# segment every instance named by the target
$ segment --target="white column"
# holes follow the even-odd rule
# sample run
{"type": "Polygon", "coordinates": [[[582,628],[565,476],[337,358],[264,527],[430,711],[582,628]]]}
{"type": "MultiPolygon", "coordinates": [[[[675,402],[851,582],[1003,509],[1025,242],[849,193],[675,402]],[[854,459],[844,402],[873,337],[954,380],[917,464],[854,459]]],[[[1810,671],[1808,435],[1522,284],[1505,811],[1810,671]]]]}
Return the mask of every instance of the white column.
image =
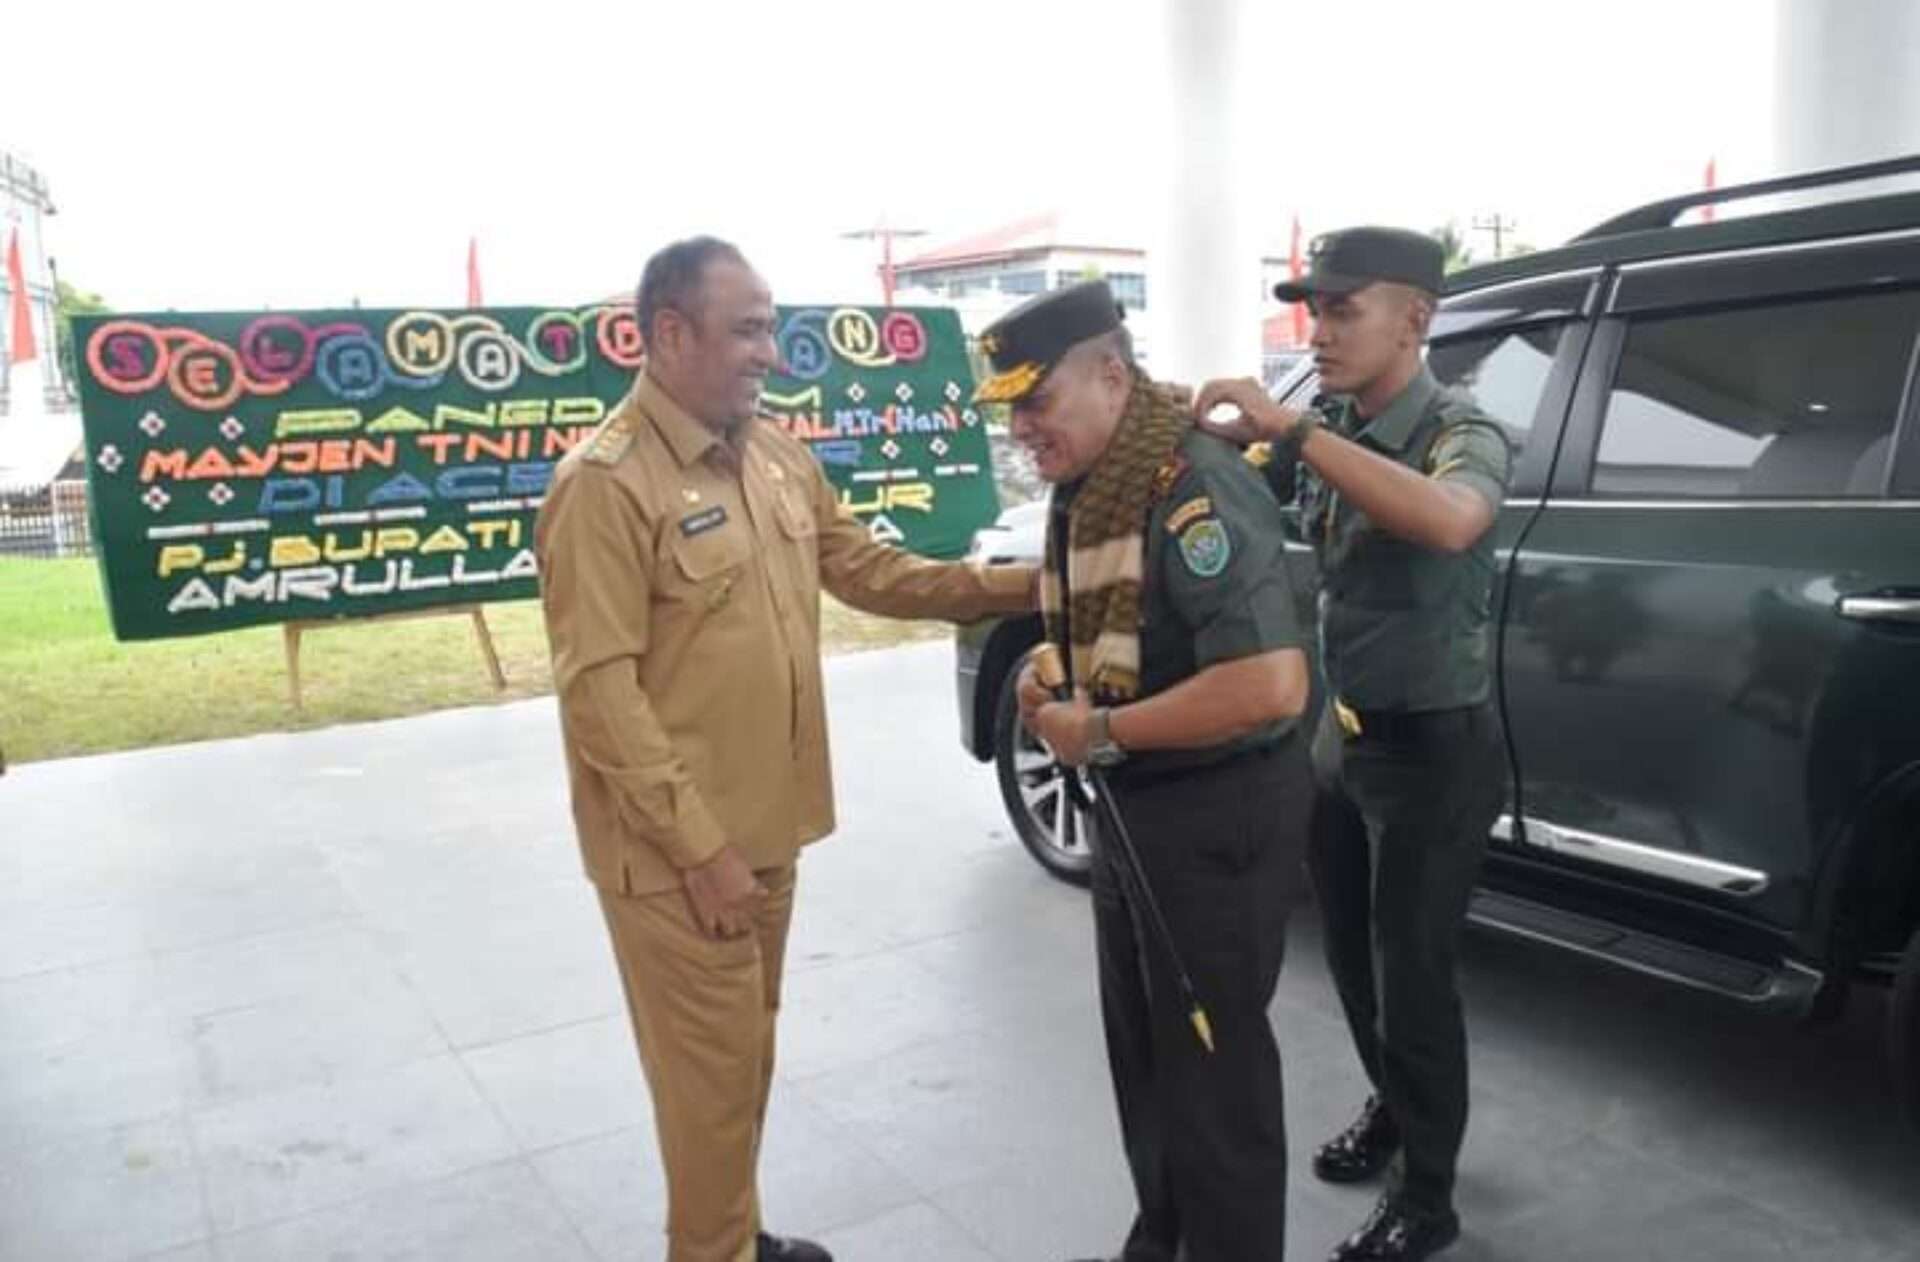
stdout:
{"type": "Polygon", "coordinates": [[[1158,379],[1194,384],[1214,376],[1260,376],[1260,245],[1274,210],[1263,202],[1259,156],[1251,143],[1258,134],[1257,59],[1261,54],[1260,0],[1162,0],[1166,110],[1154,160],[1141,181],[1158,199],[1155,230],[1149,245],[1148,322],[1151,373],[1158,379]]]}
{"type": "Polygon", "coordinates": [[[1786,174],[1920,153],[1920,75],[1915,74],[1915,58],[1920,52],[1920,5],[1911,0],[1777,0],[1775,122],[1776,168],[1786,174]]]}

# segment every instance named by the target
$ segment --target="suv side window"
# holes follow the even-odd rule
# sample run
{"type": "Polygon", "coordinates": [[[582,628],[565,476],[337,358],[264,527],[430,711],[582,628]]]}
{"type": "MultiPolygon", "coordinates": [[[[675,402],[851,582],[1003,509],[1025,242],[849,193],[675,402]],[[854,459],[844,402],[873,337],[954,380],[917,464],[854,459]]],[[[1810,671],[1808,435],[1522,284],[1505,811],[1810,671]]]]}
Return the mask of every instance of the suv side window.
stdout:
{"type": "Polygon", "coordinates": [[[1554,324],[1474,336],[1465,336],[1434,344],[1429,351],[1429,367],[1442,382],[1469,390],[1484,411],[1501,423],[1519,448],[1532,430],[1564,325],[1554,324]]]}
{"type": "Polygon", "coordinates": [[[1609,395],[1591,481],[1591,491],[1602,496],[1766,499],[1875,497],[1884,490],[1893,431],[1920,323],[1920,289],[1905,289],[1706,311],[1631,317],[1609,395]]]}
{"type": "Polygon", "coordinates": [[[1440,381],[1469,390],[1481,408],[1506,430],[1517,458],[1514,491],[1518,493],[1537,492],[1541,487],[1528,484],[1544,477],[1545,455],[1536,461],[1524,460],[1562,338],[1570,326],[1562,321],[1456,337],[1431,345],[1428,355],[1429,367],[1440,381]]]}

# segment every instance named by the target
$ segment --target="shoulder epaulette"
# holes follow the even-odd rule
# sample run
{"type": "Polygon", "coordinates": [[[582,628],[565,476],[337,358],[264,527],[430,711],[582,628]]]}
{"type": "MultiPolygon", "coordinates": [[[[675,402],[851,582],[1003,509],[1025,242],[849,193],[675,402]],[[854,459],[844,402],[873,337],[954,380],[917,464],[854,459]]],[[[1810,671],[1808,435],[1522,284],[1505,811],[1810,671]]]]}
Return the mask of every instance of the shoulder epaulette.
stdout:
{"type": "Polygon", "coordinates": [[[1153,474],[1150,491],[1151,501],[1156,503],[1166,498],[1190,466],[1185,455],[1177,451],[1163,462],[1153,474]]]}
{"type": "Polygon", "coordinates": [[[605,466],[616,464],[625,454],[634,442],[635,436],[629,420],[623,415],[609,419],[589,443],[582,457],[585,461],[605,466]]]}
{"type": "Polygon", "coordinates": [[[1469,391],[1457,386],[1446,386],[1440,391],[1432,413],[1450,423],[1459,423],[1476,419],[1489,420],[1488,416],[1474,395],[1469,391]]]}

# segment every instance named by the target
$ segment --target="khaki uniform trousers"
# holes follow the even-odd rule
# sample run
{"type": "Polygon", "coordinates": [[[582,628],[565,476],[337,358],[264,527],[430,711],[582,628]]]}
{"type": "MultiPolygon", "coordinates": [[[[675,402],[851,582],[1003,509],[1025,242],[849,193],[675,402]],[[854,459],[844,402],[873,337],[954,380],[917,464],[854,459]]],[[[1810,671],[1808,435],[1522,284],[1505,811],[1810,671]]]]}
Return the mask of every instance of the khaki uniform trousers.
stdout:
{"type": "Polygon", "coordinates": [[[796,873],[793,864],[757,873],[770,895],[757,916],[754,932],[735,940],[714,940],[698,928],[683,890],[628,898],[601,891],[600,901],[611,934],[642,1065],[651,1092],[668,1193],[669,1262],[754,1262],[760,1221],[756,1171],[775,1058],[775,1030],[796,873]]]}

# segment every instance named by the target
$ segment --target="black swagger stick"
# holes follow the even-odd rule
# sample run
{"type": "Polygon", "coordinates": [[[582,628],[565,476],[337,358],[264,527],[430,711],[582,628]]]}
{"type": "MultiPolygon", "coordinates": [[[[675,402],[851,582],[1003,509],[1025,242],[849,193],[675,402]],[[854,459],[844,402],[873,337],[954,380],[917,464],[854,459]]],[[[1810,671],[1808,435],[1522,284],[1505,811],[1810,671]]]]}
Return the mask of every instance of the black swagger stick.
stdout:
{"type": "MultiPolygon", "coordinates": [[[[1101,768],[1089,766],[1082,770],[1095,790],[1093,795],[1108,830],[1114,837],[1133,877],[1133,883],[1154,933],[1162,947],[1189,1008],[1189,1022],[1209,1055],[1216,1049],[1210,1020],[1179,954],[1167,922],[1147,878],[1145,869],[1101,768]]],[[[1072,699],[1058,647],[1045,641],[1031,654],[1037,681],[1059,701],[1072,699]]],[[[1062,767],[1073,789],[1074,769],[1062,767]]]]}

